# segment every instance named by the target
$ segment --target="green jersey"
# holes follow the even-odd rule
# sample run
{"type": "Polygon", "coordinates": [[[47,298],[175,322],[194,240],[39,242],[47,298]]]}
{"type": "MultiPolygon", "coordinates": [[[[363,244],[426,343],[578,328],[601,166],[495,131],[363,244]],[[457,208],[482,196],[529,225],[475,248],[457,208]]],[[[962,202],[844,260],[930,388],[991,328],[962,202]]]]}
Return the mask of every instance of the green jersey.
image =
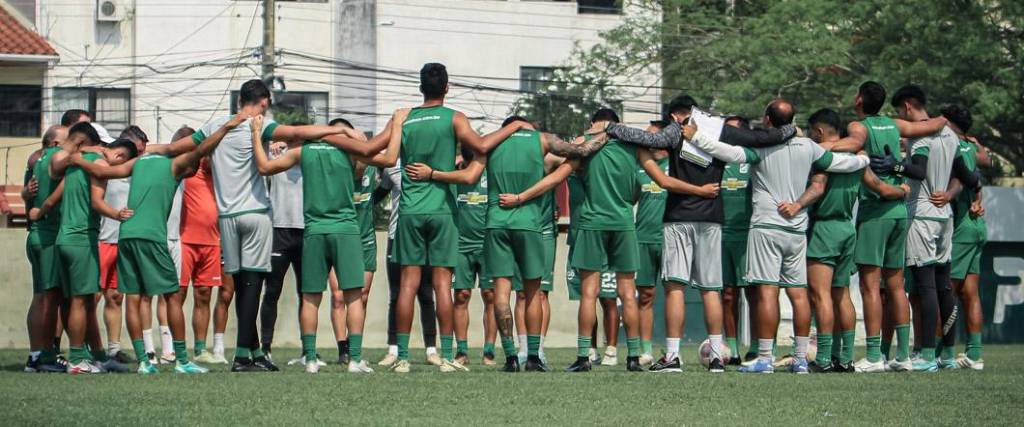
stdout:
{"type": "Polygon", "coordinates": [[[120,224],[119,239],[141,239],[159,242],[166,242],[168,237],[167,222],[173,203],[174,196],[180,181],[173,175],[171,158],[162,155],[148,154],[139,158],[133,166],[132,171],[132,179],[126,207],[134,211],[134,215],[120,224]]]}
{"type": "Polygon", "coordinates": [[[374,205],[372,198],[372,194],[379,184],[378,168],[375,166],[367,166],[363,173],[362,179],[358,185],[358,191],[353,193],[353,201],[356,210],[362,238],[364,243],[371,242],[375,242],[374,205]]]}
{"type": "Polygon", "coordinates": [[[532,130],[520,130],[513,134],[491,152],[488,159],[487,173],[489,186],[488,191],[489,195],[487,221],[487,229],[523,230],[541,232],[542,206],[545,195],[532,199],[514,208],[502,208],[499,204],[499,194],[516,194],[525,191],[542,179],[544,175],[543,152],[539,132],[532,130]]]}
{"type": "MultiPolygon", "coordinates": [[[[885,148],[899,161],[902,157],[900,146],[900,133],[895,123],[891,118],[878,116],[869,116],[860,122],[867,130],[868,136],[863,149],[870,155],[886,155],[885,148]]],[[[862,187],[859,196],[859,208],[857,218],[858,222],[874,219],[906,219],[908,216],[906,204],[903,200],[887,200],[866,187],[862,187]]],[[[894,174],[878,176],[883,182],[896,187],[903,183],[903,179],[894,174]]]]}
{"type": "Polygon", "coordinates": [[[540,197],[541,201],[541,233],[546,236],[554,235],[556,228],[556,219],[554,218],[555,200],[555,190],[553,190],[548,192],[540,197]]]}
{"type": "MultiPolygon", "coordinates": [[[[957,243],[975,243],[987,240],[987,228],[983,217],[973,218],[970,214],[970,207],[976,199],[976,192],[964,189],[953,202],[954,226],[953,241],[957,243]]],[[[969,141],[959,140],[959,146],[960,154],[966,166],[972,171],[977,169],[977,146],[969,141]]]]}
{"type": "Polygon", "coordinates": [[[576,232],[579,227],[580,214],[584,200],[586,199],[586,194],[583,185],[582,180],[578,174],[574,173],[567,178],[567,187],[569,195],[570,225],[567,235],[567,245],[572,246],[575,241],[576,232]]]}
{"type": "Polygon", "coordinates": [[[722,225],[723,239],[727,240],[731,237],[735,237],[745,241],[749,228],[752,215],[752,203],[750,181],[750,165],[745,163],[730,163],[725,166],[720,187],[720,196],[722,200],[724,211],[724,220],[722,225]]]}
{"type": "Polygon", "coordinates": [[[360,235],[360,227],[353,198],[354,190],[354,170],[352,162],[347,153],[321,141],[305,143],[302,148],[300,165],[303,177],[303,201],[304,235],[333,234],[343,234],[360,235]]]}
{"type": "MultiPolygon", "coordinates": [[[[40,208],[58,185],[60,181],[50,178],[49,169],[53,154],[61,150],[57,146],[44,151],[42,156],[37,161],[33,168],[33,176],[37,179],[38,189],[31,206],[33,208],[40,208]]],[[[29,233],[35,232],[40,242],[47,245],[54,243],[60,228],[60,209],[59,204],[43,217],[38,220],[29,223],[29,233]]]]}
{"type": "MultiPolygon", "coordinates": [[[[64,188],[61,205],[60,222],[56,243],[64,245],[85,246],[97,244],[100,216],[91,208],[91,184],[89,175],[79,167],[71,166],[65,171],[64,182],[64,188]]],[[[93,152],[83,152],[82,156],[86,161],[94,162],[100,158],[100,154],[93,152]]]]}
{"type": "MultiPolygon", "coordinates": [[[[401,165],[410,165],[416,163],[423,163],[438,171],[451,171],[455,169],[456,142],[452,121],[455,111],[444,106],[413,108],[402,126],[402,143],[400,149],[401,165]]],[[[432,214],[453,214],[455,210],[455,200],[451,185],[436,181],[412,181],[402,169],[401,215],[432,214]]]]}
{"type": "Polygon", "coordinates": [[[637,165],[636,146],[611,139],[600,149],[585,160],[584,165],[586,171],[583,181],[586,198],[581,208],[579,229],[599,231],[622,231],[635,230],[633,206],[636,200],[636,176],[633,172],[637,165]]]}
{"type": "Polygon", "coordinates": [[[861,191],[861,182],[863,175],[863,171],[848,173],[832,173],[828,174],[827,186],[824,194],[810,212],[812,220],[832,220],[853,221],[853,209],[861,191]]]}
{"type": "MultiPolygon", "coordinates": [[[[656,244],[661,245],[663,241],[663,219],[668,192],[655,183],[643,168],[639,168],[635,178],[639,192],[639,200],[637,206],[635,224],[639,243],[656,244]]],[[[668,173],[669,158],[655,160],[659,168],[668,173]]]]}
{"type": "Polygon", "coordinates": [[[486,169],[484,173],[476,183],[468,185],[461,184],[457,186],[457,203],[458,209],[456,218],[459,235],[459,248],[474,250],[483,246],[489,206],[488,176],[486,169]]]}

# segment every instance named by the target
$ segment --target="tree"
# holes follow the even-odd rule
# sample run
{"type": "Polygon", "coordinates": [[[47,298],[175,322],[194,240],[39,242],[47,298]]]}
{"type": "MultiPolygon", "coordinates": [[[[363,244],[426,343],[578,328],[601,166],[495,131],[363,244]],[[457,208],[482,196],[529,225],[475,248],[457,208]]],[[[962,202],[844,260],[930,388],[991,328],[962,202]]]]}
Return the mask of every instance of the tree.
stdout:
{"type": "Polygon", "coordinates": [[[616,97],[618,93],[609,81],[601,77],[586,73],[580,73],[564,69],[559,69],[554,72],[554,77],[539,90],[526,94],[513,105],[511,113],[523,116],[539,125],[542,130],[567,138],[577,135],[589,126],[590,115],[596,110],[603,107],[609,107],[621,112],[622,106],[616,97]]]}

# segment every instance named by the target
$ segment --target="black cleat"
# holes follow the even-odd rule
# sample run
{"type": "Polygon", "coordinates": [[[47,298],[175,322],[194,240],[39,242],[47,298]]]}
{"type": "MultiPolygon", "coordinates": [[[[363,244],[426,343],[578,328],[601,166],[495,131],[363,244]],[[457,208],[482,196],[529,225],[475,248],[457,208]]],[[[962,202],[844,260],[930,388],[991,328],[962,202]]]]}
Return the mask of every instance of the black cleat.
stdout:
{"type": "Polygon", "coordinates": [[[590,372],[592,369],[592,364],[587,356],[580,357],[578,356],[576,361],[569,367],[564,371],[569,373],[580,372],[590,372]]]}
{"type": "Polygon", "coordinates": [[[486,359],[493,361],[497,358],[493,352],[484,352],[483,354],[483,358],[486,359]]]}
{"type": "Polygon", "coordinates": [[[158,365],[159,361],[155,353],[156,352],[149,352],[145,354],[151,364],[154,365],[158,365]]]}
{"type": "Polygon", "coordinates": [[[682,373],[682,365],[678,357],[675,357],[671,360],[667,360],[666,357],[662,357],[662,358],[650,366],[649,371],[652,372],[677,373],[682,373]]]}
{"type": "Polygon", "coordinates": [[[347,353],[340,353],[337,361],[339,365],[344,366],[348,366],[349,363],[351,359],[350,360],[350,355],[347,353]]]}
{"type": "Polygon", "coordinates": [[[852,373],[856,371],[852,363],[843,363],[837,359],[833,359],[832,363],[831,368],[828,372],[839,373],[852,373]]]}
{"type": "Polygon", "coordinates": [[[742,364],[742,360],[738,357],[734,356],[727,361],[726,365],[729,366],[739,366],[742,364]]]}
{"type": "Polygon", "coordinates": [[[276,365],[264,356],[263,356],[252,359],[252,365],[259,367],[264,370],[270,372],[276,372],[280,370],[276,365]]]}
{"type": "Polygon", "coordinates": [[[719,358],[714,358],[709,362],[708,371],[712,373],[721,373],[725,372],[725,367],[722,362],[719,358]]]}
{"type": "Polygon", "coordinates": [[[747,362],[758,359],[758,354],[755,352],[747,352],[744,356],[742,361],[747,362]]]}
{"type": "Polygon", "coordinates": [[[236,357],[233,361],[231,368],[231,372],[265,372],[266,370],[253,364],[252,360],[248,358],[242,358],[236,357]]]}
{"type": "Polygon", "coordinates": [[[520,368],[518,360],[518,356],[514,355],[506,356],[506,361],[502,371],[511,373],[520,371],[520,368]]]}
{"type": "Polygon", "coordinates": [[[808,370],[813,373],[832,373],[834,369],[834,365],[830,363],[822,365],[818,364],[817,361],[810,361],[808,364],[808,370]]]}
{"type": "Polygon", "coordinates": [[[27,361],[23,370],[26,373],[36,373],[41,371],[40,369],[41,363],[39,358],[33,359],[31,355],[29,355],[27,361]]]}
{"type": "Polygon", "coordinates": [[[459,351],[455,355],[454,360],[458,362],[463,365],[466,365],[468,362],[468,355],[464,352],[459,351]]]}
{"type": "Polygon", "coordinates": [[[643,372],[644,368],[640,365],[638,356],[628,356],[626,360],[626,370],[629,372],[643,372]]]}
{"type": "Polygon", "coordinates": [[[524,371],[529,372],[550,372],[549,367],[537,356],[528,356],[524,370],[524,371]]]}

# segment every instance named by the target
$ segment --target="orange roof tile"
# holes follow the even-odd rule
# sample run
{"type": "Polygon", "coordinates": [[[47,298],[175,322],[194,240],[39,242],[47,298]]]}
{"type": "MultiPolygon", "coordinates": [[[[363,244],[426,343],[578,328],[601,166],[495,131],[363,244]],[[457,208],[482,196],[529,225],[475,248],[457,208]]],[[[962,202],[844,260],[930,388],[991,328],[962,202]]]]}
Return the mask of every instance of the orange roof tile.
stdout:
{"type": "Polygon", "coordinates": [[[0,6],[0,54],[31,55],[40,55],[57,56],[57,52],[49,45],[45,39],[35,32],[25,27],[6,10],[0,6]]]}

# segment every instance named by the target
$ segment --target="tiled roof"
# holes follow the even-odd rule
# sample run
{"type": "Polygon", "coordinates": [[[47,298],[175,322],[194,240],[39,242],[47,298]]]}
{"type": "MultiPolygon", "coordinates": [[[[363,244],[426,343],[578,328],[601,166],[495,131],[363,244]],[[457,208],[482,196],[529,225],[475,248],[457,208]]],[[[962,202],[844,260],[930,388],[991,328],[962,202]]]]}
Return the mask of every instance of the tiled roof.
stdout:
{"type": "Polygon", "coordinates": [[[40,35],[28,28],[24,26],[4,8],[0,6],[0,54],[31,55],[36,55],[57,56],[57,52],[40,35]]]}

